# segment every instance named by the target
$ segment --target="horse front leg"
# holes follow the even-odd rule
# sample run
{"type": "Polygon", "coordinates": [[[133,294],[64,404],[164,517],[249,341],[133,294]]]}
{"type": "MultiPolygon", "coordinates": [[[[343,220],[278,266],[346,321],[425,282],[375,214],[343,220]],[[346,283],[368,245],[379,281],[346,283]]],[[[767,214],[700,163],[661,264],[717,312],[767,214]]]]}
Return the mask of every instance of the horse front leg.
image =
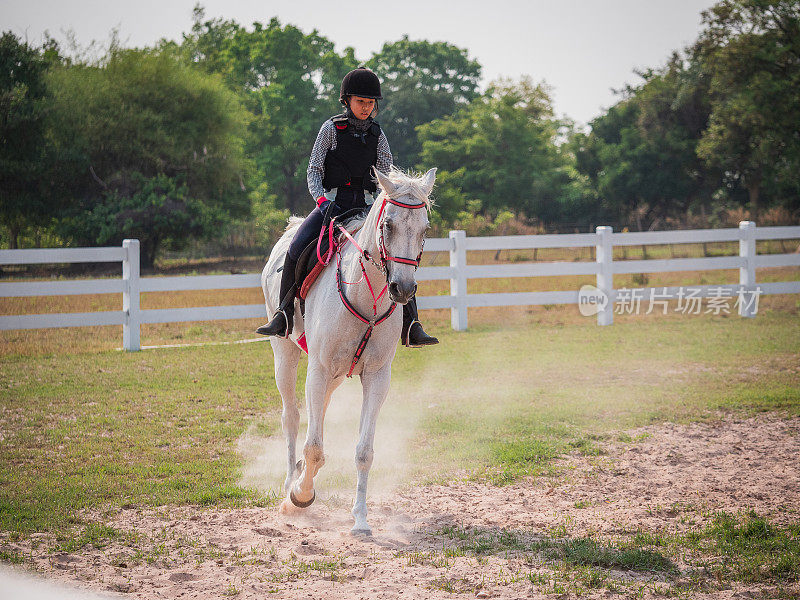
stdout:
{"type": "Polygon", "coordinates": [[[387,362],[383,368],[376,372],[362,375],[363,397],[359,431],[359,440],[356,447],[355,461],[357,472],[357,482],[356,495],[352,512],[355,522],[351,532],[354,534],[371,535],[371,529],[368,524],[366,499],[368,478],[374,455],[373,445],[378,414],[388,394],[391,376],[391,363],[387,362]]]}
{"type": "Polygon", "coordinates": [[[333,392],[343,378],[331,379],[319,363],[311,363],[309,367],[306,384],[306,399],[308,418],[308,427],[305,445],[303,450],[304,456],[304,466],[299,478],[291,488],[289,494],[289,500],[297,507],[304,508],[313,503],[315,496],[313,480],[325,461],[323,446],[323,427],[325,414],[333,392]]]}

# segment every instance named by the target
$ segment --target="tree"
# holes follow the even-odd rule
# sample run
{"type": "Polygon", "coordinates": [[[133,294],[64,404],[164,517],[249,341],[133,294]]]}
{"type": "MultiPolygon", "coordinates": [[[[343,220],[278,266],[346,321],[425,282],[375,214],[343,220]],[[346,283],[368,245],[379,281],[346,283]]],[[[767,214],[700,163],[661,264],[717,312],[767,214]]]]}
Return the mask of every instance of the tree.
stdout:
{"type": "Polygon", "coordinates": [[[63,236],[79,244],[116,243],[135,230],[142,242],[144,266],[151,266],[161,244],[167,242],[178,245],[190,237],[215,235],[228,219],[248,214],[249,202],[244,182],[250,178],[251,165],[243,151],[248,115],[236,95],[226,89],[220,79],[183,64],[165,51],[111,49],[103,64],[77,64],[53,70],[49,82],[56,98],[53,117],[54,145],[74,148],[69,165],[76,167],[75,176],[66,187],[73,189],[73,205],[59,222],[63,236]]]}
{"type": "Polygon", "coordinates": [[[702,15],[706,28],[692,49],[692,57],[700,64],[710,81],[711,107],[710,122],[698,146],[698,154],[709,164],[723,169],[732,181],[741,183],[747,189],[752,218],[757,218],[764,188],[773,191],[789,184],[796,192],[800,191],[800,100],[797,91],[800,87],[800,4],[793,0],[722,0],[702,15]]]}
{"type": "Polygon", "coordinates": [[[293,213],[306,212],[310,206],[306,178],[308,155],[323,121],[341,110],[338,101],[339,84],[345,73],[356,66],[352,48],[346,49],[343,57],[335,52],[333,43],[314,31],[308,35],[292,25],[282,26],[275,17],[267,24],[255,23],[250,31],[233,22],[219,19],[205,20],[203,8],[197,5],[194,12],[194,23],[191,34],[185,35],[181,48],[189,61],[212,73],[220,73],[229,87],[242,97],[247,108],[255,116],[250,123],[246,151],[253,158],[260,177],[267,183],[268,190],[293,213]]]}
{"type": "Polygon", "coordinates": [[[479,95],[478,86],[481,75],[481,67],[478,62],[469,58],[467,51],[445,42],[412,41],[405,35],[401,40],[386,44],[366,63],[381,79],[384,99],[380,104],[379,122],[386,132],[396,163],[410,166],[418,163],[422,145],[415,130],[418,126],[454,113],[457,109],[468,104],[479,95]]]}
{"type": "Polygon", "coordinates": [[[452,116],[440,119],[418,127],[422,148],[420,162],[425,165],[438,167],[436,200],[439,213],[446,222],[454,219],[459,212],[468,209],[494,215],[505,208],[546,221],[556,221],[561,215],[565,195],[574,183],[569,174],[569,156],[561,152],[555,143],[561,123],[554,118],[549,90],[544,84],[534,85],[528,77],[519,82],[499,81],[491,85],[485,94],[452,116]]]}
{"type": "Polygon", "coordinates": [[[704,212],[721,184],[720,170],[709,166],[697,154],[698,143],[708,124],[710,110],[707,79],[697,65],[675,53],[663,68],[646,70],[638,73],[644,80],[639,86],[629,86],[622,91],[623,99],[591,123],[593,129],[589,135],[577,136],[576,151],[578,170],[588,176],[608,215],[617,222],[638,229],[648,229],[670,218],[679,218],[693,210],[704,212]]]}
{"type": "Polygon", "coordinates": [[[0,36],[0,224],[7,229],[10,249],[18,248],[20,234],[27,226],[47,224],[52,217],[56,205],[42,193],[44,178],[51,155],[48,151],[47,136],[47,117],[51,100],[46,83],[46,72],[50,65],[58,61],[58,46],[50,39],[40,48],[32,47],[9,31],[0,36]]]}
{"type": "Polygon", "coordinates": [[[687,60],[676,51],[665,66],[656,70],[649,69],[642,73],[645,83],[636,91],[636,103],[639,109],[638,126],[644,140],[659,157],[660,170],[650,178],[654,188],[651,198],[663,204],[663,209],[658,212],[660,217],[681,215],[690,210],[698,209],[702,212],[708,208],[711,199],[722,184],[722,174],[719,169],[705,163],[697,154],[698,144],[709,123],[710,108],[708,79],[696,63],[687,60]]]}
{"type": "Polygon", "coordinates": [[[103,202],[95,204],[91,210],[80,216],[85,227],[93,232],[95,242],[101,244],[117,244],[124,238],[140,239],[143,262],[146,266],[152,266],[152,260],[163,243],[169,241],[174,243],[192,237],[197,238],[215,230],[219,224],[228,219],[222,206],[205,203],[190,195],[183,176],[170,177],[162,173],[149,178],[134,170],[131,174],[130,191],[111,188],[104,196],[103,202]]]}
{"type": "Polygon", "coordinates": [[[648,174],[645,165],[658,168],[652,156],[649,157],[637,124],[639,114],[638,107],[632,98],[628,98],[611,107],[606,113],[590,122],[591,133],[587,135],[579,134],[574,141],[576,152],[577,169],[588,177],[608,216],[617,223],[626,223],[630,214],[644,203],[643,192],[648,174]]]}

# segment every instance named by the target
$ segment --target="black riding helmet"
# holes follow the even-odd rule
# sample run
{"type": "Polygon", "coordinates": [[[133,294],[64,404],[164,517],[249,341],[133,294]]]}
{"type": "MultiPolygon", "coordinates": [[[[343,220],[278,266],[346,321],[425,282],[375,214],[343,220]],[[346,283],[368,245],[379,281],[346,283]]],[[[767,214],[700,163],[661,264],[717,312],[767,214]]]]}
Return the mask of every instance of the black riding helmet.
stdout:
{"type": "Polygon", "coordinates": [[[357,69],[353,70],[346,74],[342,81],[339,101],[346,106],[348,96],[357,96],[367,98],[372,98],[377,100],[382,99],[380,81],[377,75],[369,69],[360,65],[357,69]]]}

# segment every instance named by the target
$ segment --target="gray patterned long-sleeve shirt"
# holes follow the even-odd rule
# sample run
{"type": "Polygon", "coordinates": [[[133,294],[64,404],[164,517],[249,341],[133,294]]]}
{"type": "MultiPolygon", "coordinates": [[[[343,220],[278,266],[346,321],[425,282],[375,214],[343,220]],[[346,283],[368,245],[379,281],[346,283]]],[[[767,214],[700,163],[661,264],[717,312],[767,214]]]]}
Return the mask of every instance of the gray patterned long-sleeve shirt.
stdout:
{"type": "MultiPolygon", "coordinates": [[[[332,121],[328,119],[322,124],[311,153],[307,174],[308,189],[315,201],[325,194],[325,190],[322,183],[324,176],[324,163],[327,152],[336,148],[336,130],[332,121]]],[[[393,163],[393,159],[387,139],[382,129],[378,142],[376,168],[387,175],[393,163]]]]}

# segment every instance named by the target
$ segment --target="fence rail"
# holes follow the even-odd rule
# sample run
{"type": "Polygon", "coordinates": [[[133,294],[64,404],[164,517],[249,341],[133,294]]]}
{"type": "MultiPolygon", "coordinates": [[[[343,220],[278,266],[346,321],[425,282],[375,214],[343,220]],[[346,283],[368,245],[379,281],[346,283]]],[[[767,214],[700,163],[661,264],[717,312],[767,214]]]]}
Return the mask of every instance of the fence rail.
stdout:
{"type": "MultiPolygon", "coordinates": [[[[595,275],[599,301],[595,308],[598,325],[613,324],[614,305],[623,293],[632,292],[665,300],[683,298],[684,287],[640,288],[634,290],[614,289],[613,276],[617,274],[734,269],[739,269],[739,284],[690,286],[696,298],[707,298],[721,294],[800,294],[800,281],[756,283],[755,268],[800,266],[800,253],[756,255],[756,240],[800,239],[800,227],[758,227],[751,221],[742,221],[739,228],[618,233],[602,225],[593,233],[467,238],[464,231],[451,231],[448,237],[427,240],[426,251],[449,252],[450,266],[421,267],[416,274],[419,281],[450,280],[450,295],[418,297],[419,309],[451,309],[451,326],[458,331],[468,327],[468,308],[474,307],[555,304],[581,304],[585,299],[580,290],[469,294],[466,287],[468,279],[578,275],[595,275]],[[739,256],[613,261],[613,247],[618,246],[726,242],[739,241],[739,256]],[[594,247],[596,260],[580,262],[539,262],[502,265],[469,265],[467,251],[594,247]]],[[[260,287],[260,274],[163,277],[140,277],[138,240],[125,240],[121,247],[61,249],[0,250],[0,265],[90,262],[122,262],[122,278],[73,281],[0,283],[0,297],[18,297],[121,293],[123,302],[121,311],[0,316],[0,330],[103,325],[123,325],[123,348],[131,351],[140,349],[140,328],[141,324],[267,317],[264,304],[141,310],[140,293],[260,287]]],[[[756,311],[751,304],[739,303],[739,315],[754,318],[756,311]]]]}

